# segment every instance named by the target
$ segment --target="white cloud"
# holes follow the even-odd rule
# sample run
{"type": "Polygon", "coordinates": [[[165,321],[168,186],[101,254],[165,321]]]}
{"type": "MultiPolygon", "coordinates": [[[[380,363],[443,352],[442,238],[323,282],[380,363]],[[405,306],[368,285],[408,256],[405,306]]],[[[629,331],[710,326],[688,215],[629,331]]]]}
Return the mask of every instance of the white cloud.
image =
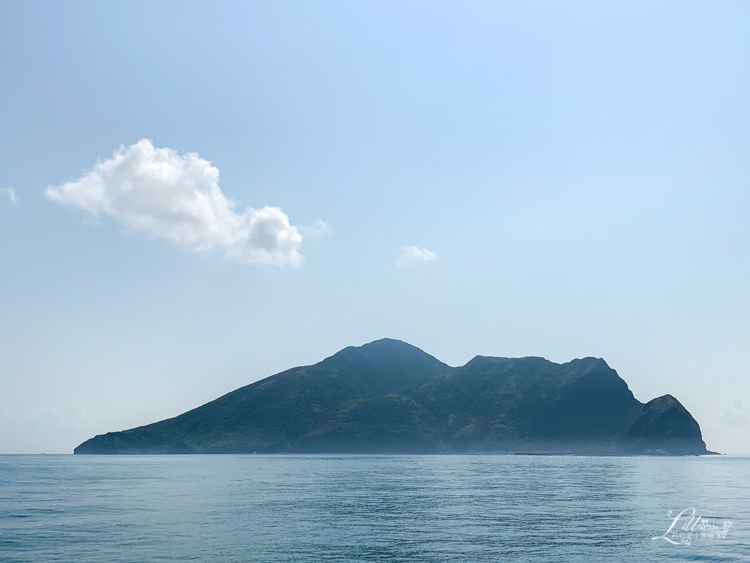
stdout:
{"type": "Polygon", "coordinates": [[[75,181],[47,188],[46,195],[51,201],[85,210],[96,217],[110,216],[128,228],[155,237],[168,239],[187,249],[196,251],[223,250],[226,256],[242,263],[299,266],[304,261],[299,249],[303,238],[298,228],[291,225],[286,214],[279,207],[246,208],[241,212],[235,211],[236,203],[225,196],[219,186],[219,170],[196,153],[179,154],[170,148],[155,148],[150,140],[143,139],[128,147],[122,146],[108,159],[98,161],[91,170],[75,181]]]}
{"type": "Polygon", "coordinates": [[[328,234],[332,231],[332,227],[328,222],[321,220],[317,220],[309,226],[299,226],[300,233],[306,238],[317,238],[328,234]]]}
{"type": "Polygon", "coordinates": [[[12,416],[5,412],[0,417],[0,453],[70,453],[75,446],[97,433],[98,417],[94,416],[78,405],[69,404],[64,406],[28,411],[21,415],[12,416]]]}
{"type": "Polygon", "coordinates": [[[12,188],[0,188],[0,192],[5,193],[9,200],[12,204],[17,204],[18,200],[14,189],[12,188]]]}
{"type": "Polygon", "coordinates": [[[402,253],[397,259],[395,263],[399,266],[401,266],[416,262],[428,262],[433,261],[438,257],[435,253],[425,249],[421,249],[416,246],[405,246],[402,253]]]}
{"type": "Polygon", "coordinates": [[[748,422],[743,405],[742,404],[739,399],[735,399],[731,407],[725,413],[722,418],[722,422],[727,425],[735,427],[745,426],[748,422]]]}

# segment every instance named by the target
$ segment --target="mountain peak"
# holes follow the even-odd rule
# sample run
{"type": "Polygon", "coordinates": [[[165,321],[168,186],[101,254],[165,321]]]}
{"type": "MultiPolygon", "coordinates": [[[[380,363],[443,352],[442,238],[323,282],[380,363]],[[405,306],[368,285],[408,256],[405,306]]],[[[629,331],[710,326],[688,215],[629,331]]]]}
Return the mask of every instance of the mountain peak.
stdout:
{"type": "Polygon", "coordinates": [[[395,351],[400,350],[409,350],[418,351],[424,354],[427,354],[419,348],[401,340],[389,338],[381,338],[354,348],[365,350],[395,351]]]}
{"type": "Polygon", "coordinates": [[[399,340],[387,338],[383,338],[358,346],[348,346],[320,363],[328,363],[340,361],[346,361],[353,362],[359,365],[364,362],[377,364],[383,366],[410,365],[423,363],[435,366],[444,364],[429,354],[417,347],[399,340]]]}
{"type": "Polygon", "coordinates": [[[698,423],[679,401],[673,395],[667,394],[651,400],[643,406],[641,414],[636,418],[624,437],[642,450],[652,450],[656,451],[667,450],[673,453],[706,453],[705,444],[702,439],[702,434],[698,423]]]}

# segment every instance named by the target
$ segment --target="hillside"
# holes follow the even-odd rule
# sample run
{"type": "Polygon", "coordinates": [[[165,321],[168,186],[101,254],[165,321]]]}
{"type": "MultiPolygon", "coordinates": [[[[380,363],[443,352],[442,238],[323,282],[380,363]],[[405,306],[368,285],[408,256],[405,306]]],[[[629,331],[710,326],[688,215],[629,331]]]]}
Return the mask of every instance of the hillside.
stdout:
{"type": "Polygon", "coordinates": [[[384,453],[535,452],[597,454],[707,454],[699,426],[687,410],[670,394],[644,404],[635,399],[624,380],[601,359],[585,358],[559,364],[538,357],[502,358],[477,356],[462,367],[452,368],[417,348],[398,340],[384,339],[358,347],[348,347],[315,365],[293,368],[241,388],[179,416],[142,427],[97,436],[76,447],[75,454],[210,453],[384,453]]]}

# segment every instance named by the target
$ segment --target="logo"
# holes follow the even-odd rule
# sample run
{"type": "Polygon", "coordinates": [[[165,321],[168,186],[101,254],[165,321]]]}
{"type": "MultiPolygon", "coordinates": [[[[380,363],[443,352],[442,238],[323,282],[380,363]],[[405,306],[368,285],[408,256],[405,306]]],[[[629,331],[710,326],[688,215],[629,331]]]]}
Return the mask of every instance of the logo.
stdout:
{"type": "Polygon", "coordinates": [[[716,518],[707,518],[700,515],[696,516],[696,508],[686,508],[674,517],[674,510],[668,510],[667,515],[672,521],[670,526],[663,535],[651,538],[654,540],[663,540],[674,545],[690,545],[695,540],[711,540],[726,539],[727,534],[732,525],[732,520],[720,520],[716,518]]]}

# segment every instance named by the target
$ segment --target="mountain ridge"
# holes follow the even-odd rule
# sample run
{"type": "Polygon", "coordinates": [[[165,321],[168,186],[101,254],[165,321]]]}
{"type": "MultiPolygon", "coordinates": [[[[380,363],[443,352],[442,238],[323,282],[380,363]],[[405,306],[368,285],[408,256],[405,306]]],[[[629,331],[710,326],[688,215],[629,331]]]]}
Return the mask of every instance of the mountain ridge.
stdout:
{"type": "Polygon", "coordinates": [[[624,380],[601,358],[587,357],[560,364],[539,357],[511,358],[476,356],[463,366],[451,367],[413,345],[393,339],[382,339],[357,347],[349,346],[313,365],[292,368],[242,387],[170,419],[127,430],[99,435],[76,447],[75,454],[198,453],[364,453],[539,452],[614,455],[661,455],[708,454],[698,423],[674,397],[667,395],[642,404],[635,398],[624,380]]]}

